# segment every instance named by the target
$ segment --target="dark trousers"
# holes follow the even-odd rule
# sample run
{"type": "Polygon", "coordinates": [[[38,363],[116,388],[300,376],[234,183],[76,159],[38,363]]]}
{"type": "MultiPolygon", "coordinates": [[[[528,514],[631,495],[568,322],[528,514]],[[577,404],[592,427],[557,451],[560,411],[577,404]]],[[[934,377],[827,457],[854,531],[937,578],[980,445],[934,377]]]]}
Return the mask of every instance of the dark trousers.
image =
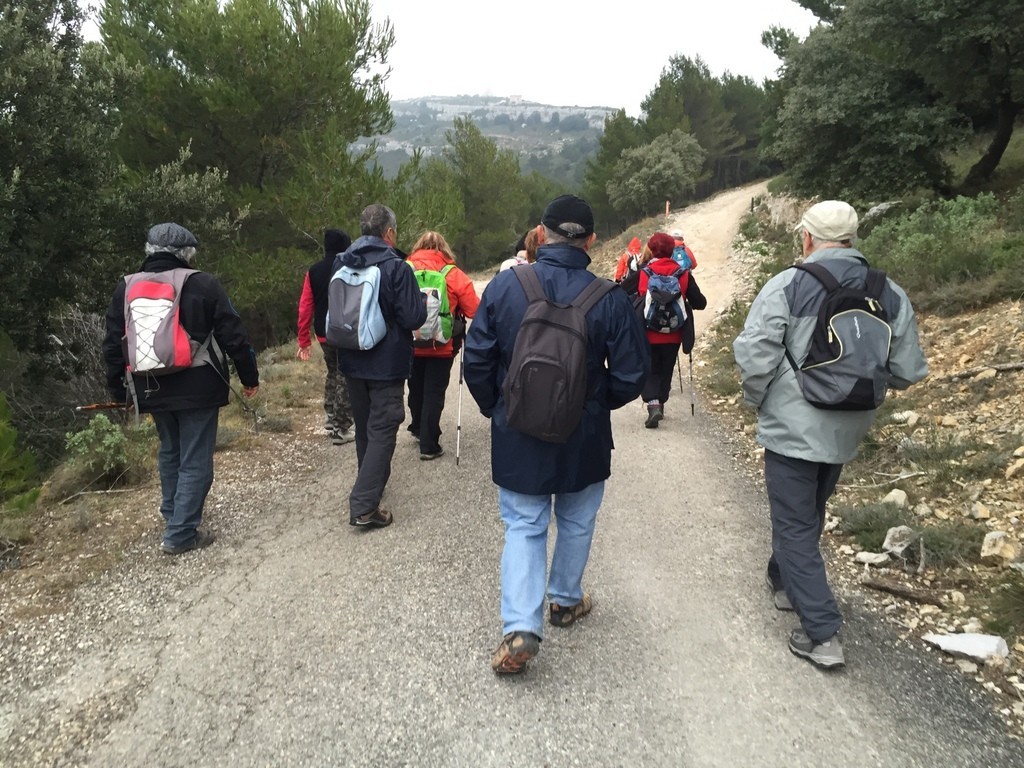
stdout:
{"type": "Polygon", "coordinates": [[[436,453],[440,448],[439,440],[441,433],[440,422],[454,357],[414,357],[411,377],[409,381],[408,403],[411,416],[409,431],[418,436],[421,453],[436,453]]]}
{"type": "Polygon", "coordinates": [[[649,374],[642,390],[642,398],[646,403],[657,399],[662,405],[668,400],[671,391],[673,376],[675,372],[678,351],[680,347],[680,343],[668,343],[666,344],[649,344],[651,355],[651,366],[649,374]]]}
{"type": "Polygon", "coordinates": [[[765,450],[765,478],[770,505],[772,526],[772,555],[768,564],[768,574],[775,586],[784,589],[799,616],[803,630],[812,641],[821,642],[829,639],[841,628],[842,618],[828,582],[825,566],[820,549],[820,539],[824,524],[826,503],[833,493],[842,470],[842,465],[814,462],[792,458],[765,450]]]}
{"type": "Polygon", "coordinates": [[[398,429],[404,419],[404,380],[380,381],[346,377],[355,426],[355,439],[358,469],[357,477],[349,496],[350,517],[354,518],[372,512],[378,508],[391,472],[391,462],[396,445],[398,429]]]}

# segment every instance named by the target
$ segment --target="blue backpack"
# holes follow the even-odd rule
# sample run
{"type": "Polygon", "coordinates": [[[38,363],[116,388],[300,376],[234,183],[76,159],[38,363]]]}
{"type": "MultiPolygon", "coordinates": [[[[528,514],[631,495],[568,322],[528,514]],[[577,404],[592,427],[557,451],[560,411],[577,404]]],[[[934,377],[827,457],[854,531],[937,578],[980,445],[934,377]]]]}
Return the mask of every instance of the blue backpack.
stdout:
{"type": "Polygon", "coordinates": [[[690,270],[694,266],[691,258],[684,245],[678,245],[673,248],[672,259],[678,263],[683,270],[690,270]]]}
{"type": "Polygon", "coordinates": [[[343,266],[337,270],[330,280],[328,291],[328,310],[326,322],[326,336],[329,344],[343,349],[358,350],[369,350],[382,341],[388,329],[379,304],[379,296],[381,276],[380,269],[375,265],[361,267],[343,266]]]}
{"type": "Polygon", "coordinates": [[[657,333],[670,333],[681,329],[687,319],[680,279],[687,271],[679,267],[671,275],[662,275],[654,272],[648,265],[642,268],[648,279],[644,308],[644,319],[646,328],[657,333]]]}

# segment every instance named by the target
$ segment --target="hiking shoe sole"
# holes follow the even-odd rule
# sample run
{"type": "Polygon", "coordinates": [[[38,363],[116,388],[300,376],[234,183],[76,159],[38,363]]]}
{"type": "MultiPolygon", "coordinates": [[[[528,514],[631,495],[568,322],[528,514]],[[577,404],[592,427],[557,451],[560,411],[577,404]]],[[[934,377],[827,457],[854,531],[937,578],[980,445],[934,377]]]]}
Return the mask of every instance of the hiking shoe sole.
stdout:
{"type": "Polygon", "coordinates": [[[383,528],[391,525],[393,521],[393,517],[391,513],[385,510],[377,509],[375,511],[350,519],[350,525],[365,528],[383,528]]]}
{"type": "Polygon", "coordinates": [[[193,540],[187,544],[178,546],[169,545],[165,543],[161,543],[160,548],[163,553],[169,555],[179,555],[191,551],[207,547],[215,541],[215,536],[211,533],[207,531],[197,531],[193,540]]]}
{"type": "Polygon", "coordinates": [[[332,443],[335,445],[343,445],[355,441],[355,435],[350,431],[344,431],[342,432],[334,432],[331,436],[332,443]]]}
{"type": "Polygon", "coordinates": [[[845,666],[845,660],[841,644],[837,635],[824,642],[816,644],[803,632],[795,629],[790,635],[788,646],[793,654],[806,659],[820,668],[825,669],[837,669],[845,666]]]}
{"type": "Polygon", "coordinates": [[[492,669],[498,675],[513,675],[523,672],[527,662],[539,653],[540,639],[537,635],[527,632],[512,632],[505,636],[502,642],[494,652],[491,663],[492,669]]]}
{"type": "Polygon", "coordinates": [[[443,448],[439,448],[436,452],[424,452],[420,454],[420,460],[424,461],[428,461],[436,459],[444,455],[445,452],[443,448]]]}
{"type": "Polygon", "coordinates": [[[591,612],[593,605],[592,598],[585,592],[582,599],[578,604],[564,607],[553,603],[549,604],[549,623],[554,626],[559,627],[568,627],[591,612]]]}

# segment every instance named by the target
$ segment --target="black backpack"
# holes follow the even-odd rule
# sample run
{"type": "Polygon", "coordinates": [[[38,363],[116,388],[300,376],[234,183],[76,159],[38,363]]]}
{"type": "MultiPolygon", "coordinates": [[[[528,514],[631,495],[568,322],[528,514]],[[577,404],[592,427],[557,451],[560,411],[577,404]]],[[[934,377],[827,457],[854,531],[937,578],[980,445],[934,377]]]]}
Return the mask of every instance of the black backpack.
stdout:
{"type": "Polygon", "coordinates": [[[879,299],[886,285],[886,273],[869,267],[865,285],[861,287],[843,287],[821,263],[803,263],[792,267],[813,275],[827,291],[819,310],[808,354],[799,367],[787,347],[785,353],[796,374],[804,398],[815,407],[828,410],[873,410],[879,407],[886,397],[889,378],[888,362],[892,332],[886,312],[879,299]]]}
{"type": "Polygon", "coordinates": [[[512,267],[523,288],[529,303],[516,338],[509,369],[502,385],[507,422],[512,428],[546,442],[565,443],[581,421],[587,391],[587,367],[588,355],[586,314],[599,300],[616,286],[614,282],[600,278],[593,279],[569,306],[548,300],[531,264],[512,267]]]}

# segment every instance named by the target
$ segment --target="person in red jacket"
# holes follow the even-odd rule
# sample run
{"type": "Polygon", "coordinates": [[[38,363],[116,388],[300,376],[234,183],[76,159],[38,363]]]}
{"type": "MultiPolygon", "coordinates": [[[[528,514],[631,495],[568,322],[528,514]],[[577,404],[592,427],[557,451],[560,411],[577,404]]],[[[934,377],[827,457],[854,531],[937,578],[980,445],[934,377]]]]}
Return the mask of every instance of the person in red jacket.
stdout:
{"type": "Polygon", "coordinates": [[[310,267],[306,274],[298,307],[298,349],[296,356],[299,360],[308,361],[311,354],[311,326],[323,352],[326,366],[326,376],[324,390],[325,427],[335,445],[341,445],[354,441],[353,418],[346,382],[338,367],[338,349],[328,344],[326,340],[326,318],[328,306],[328,287],[334,272],[334,260],[337,255],[347,250],[351,243],[348,233],[338,229],[327,229],[324,234],[324,257],[310,267]]]}
{"type": "Polygon", "coordinates": [[[633,237],[628,246],[626,251],[621,255],[616,266],[613,278],[616,282],[621,282],[630,272],[634,272],[638,269],[641,250],[641,240],[637,237],[633,237]]]}
{"type": "Polygon", "coordinates": [[[430,460],[440,457],[444,452],[439,441],[441,433],[440,421],[445,401],[445,396],[455,356],[458,352],[465,332],[465,318],[474,318],[479,301],[471,279],[455,263],[455,257],[445,238],[439,232],[427,231],[422,234],[413,246],[408,262],[417,270],[429,270],[440,271],[450,264],[454,266],[445,275],[450,313],[455,321],[456,333],[452,339],[443,344],[433,343],[429,346],[416,345],[409,387],[408,403],[411,415],[408,431],[419,440],[421,460],[430,460]]]}
{"type": "MultiPolygon", "coordinates": [[[[648,329],[646,333],[651,355],[651,368],[642,392],[648,411],[645,428],[657,428],[659,422],[664,416],[664,407],[671,390],[673,374],[680,346],[688,353],[692,347],[694,338],[692,309],[704,310],[708,303],[689,271],[685,271],[679,277],[680,292],[683,297],[687,318],[682,328],[666,333],[659,332],[648,329]]],[[[672,257],[675,242],[670,235],[660,232],[652,235],[644,249],[643,264],[639,274],[639,292],[641,296],[646,296],[649,280],[648,270],[658,275],[672,275],[681,267],[672,257]]]]}

